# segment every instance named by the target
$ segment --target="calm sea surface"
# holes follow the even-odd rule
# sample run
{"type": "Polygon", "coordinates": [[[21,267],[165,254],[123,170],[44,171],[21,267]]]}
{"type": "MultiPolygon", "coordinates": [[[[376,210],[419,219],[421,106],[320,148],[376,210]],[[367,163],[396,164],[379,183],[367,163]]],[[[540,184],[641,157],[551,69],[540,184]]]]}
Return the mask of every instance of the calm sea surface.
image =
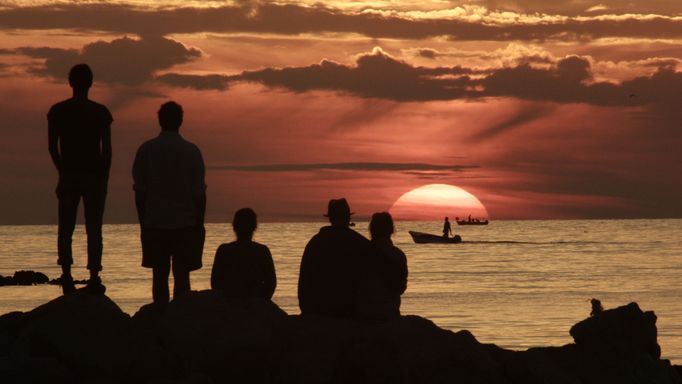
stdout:
{"type": "MultiPolygon", "coordinates": [[[[623,305],[636,300],[644,310],[654,310],[658,316],[659,342],[665,357],[682,364],[682,220],[591,220],[587,221],[496,221],[485,227],[453,227],[465,239],[463,244],[413,244],[407,230],[440,233],[441,222],[399,222],[394,241],[408,255],[409,271],[408,289],[403,296],[402,313],[427,317],[442,327],[454,330],[469,329],[479,341],[513,349],[523,349],[534,346],[562,345],[573,341],[568,333],[570,326],[590,315],[589,298],[599,298],[607,308],[623,305]]],[[[105,245],[103,279],[109,296],[131,315],[142,305],[151,302],[151,271],[140,267],[140,249],[137,225],[106,225],[104,229],[105,245]]],[[[269,246],[275,260],[278,284],[273,301],[289,313],[298,313],[296,287],[301,254],[308,240],[323,223],[264,223],[256,233],[256,240],[269,246]]],[[[40,270],[53,279],[61,274],[56,262],[56,226],[0,226],[0,275],[9,275],[20,269],[40,270]]],[[[26,311],[60,295],[59,286],[36,286],[32,287],[0,287],[0,314],[15,310],[26,311]]],[[[220,243],[234,240],[229,224],[208,224],[203,269],[192,274],[192,289],[207,289],[215,250],[220,243]]],[[[84,228],[79,225],[74,236],[74,276],[79,279],[87,279],[84,228]]],[[[356,230],[367,235],[367,223],[358,223],[356,230]]]]}

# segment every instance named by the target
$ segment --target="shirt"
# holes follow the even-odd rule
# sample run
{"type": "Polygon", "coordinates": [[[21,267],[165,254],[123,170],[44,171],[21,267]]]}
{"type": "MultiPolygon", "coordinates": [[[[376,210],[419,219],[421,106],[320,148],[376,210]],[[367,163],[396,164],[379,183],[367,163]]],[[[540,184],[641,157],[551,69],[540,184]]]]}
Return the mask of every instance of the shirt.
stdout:
{"type": "Polygon", "coordinates": [[[137,152],[133,167],[134,190],[145,194],[145,208],[141,226],[148,228],[181,228],[197,225],[197,215],[194,198],[205,193],[205,169],[203,159],[199,148],[194,144],[183,139],[181,135],[176,132],[162,131],[159,136],[142,144],[137,152]]]}
{"type": "Polygon", "coordinates": [[[101,142],[105,134],[109,135],[108,131],[113,120],[112,116],[108,109],[103,105],[87,99],[82,99],[71,98],[53,105],[47,115],[49,130],[59,138],[60,166],[60,172],[64,174],[101,173],[106,170],[101,148],[101,142]]]}

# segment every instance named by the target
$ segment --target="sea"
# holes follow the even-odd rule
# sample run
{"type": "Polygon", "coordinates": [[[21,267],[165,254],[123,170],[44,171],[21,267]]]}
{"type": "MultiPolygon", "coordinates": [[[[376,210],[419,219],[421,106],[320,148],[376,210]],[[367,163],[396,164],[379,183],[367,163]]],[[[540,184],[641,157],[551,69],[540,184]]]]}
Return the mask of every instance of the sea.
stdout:
{"type": "MultiPolygon", "coordinates": [[[[591,309],[590,299],[598,298],[606,309],[637,302],[644,311],[655,311],[657,316],[658,338],[663,357],[682,365],[682,219],[656,220],[607,220],[493,221],[487,226],[454,226],[453,230],[463,238],[462,244],[414,244],[408,230],[440,234],[442,222],[397,222],[394,243],[407,254],[409,269],[408,287],[402,298],[401,313],[426,317],[441,327],[455,331],[467,329],[481,342],[516,350],[539,346],[558,346],[573,342],[568,330],[574,324],[588,317],[591,309]]],[[[151,302],[151,271],[142,267],[138,225],[104,225],[103,280],[109,297],[131,316],[143,305],[151,302]]],[[[325,223],[261,223],[254,238],[271,249],[276,267],[277,287],[273,300],[289,314],[298,314],[297,281],[301,256],[306,243],[325,223]]],[[[10,275],[19,270],[41,271],[54,279],[61,274],[56,262],[57,227],[52,225],[0,226],[0,275],[10,275]]],[[[0,287],[0,314],[15,311],[27,311],[61,295],[59,286],[41,285],[25,287],[0,287]]],[[[191,274],[192,289],[209,289],[212,263],[217,245],[234,240],[230,224],[207,224],[203,269],[191,274]]],[[[74,236],[74,278],[87,279],[85,230],[80,224],[74,236]]],[[[358,222],[355,229],[368,237],[368,222],[358,222]]]]}

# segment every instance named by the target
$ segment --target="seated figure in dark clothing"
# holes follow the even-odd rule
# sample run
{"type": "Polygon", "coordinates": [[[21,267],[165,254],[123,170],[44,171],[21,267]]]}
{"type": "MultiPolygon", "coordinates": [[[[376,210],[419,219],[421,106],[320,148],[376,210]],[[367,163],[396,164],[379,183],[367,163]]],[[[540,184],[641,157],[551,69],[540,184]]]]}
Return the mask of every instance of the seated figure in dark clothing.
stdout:
{"type": "Polygon", "coordinates": [[[276,287],[276,275],[271,253],[268,247],[252,240],[254,232],[257,226],[257,218],[255,212],[249,208],[243,208],[236,212],[232,223],[233,229],[237,237],[236,241],[218,246],[216,253],[211,275],[211,288],[223,290],[226,296],[238,298],[258,298],[271,299],[276,287]]]}
{"type": "Polygon", "coordinates": [[[313,236],[306,246],[302,257],[298,285],[298,294],[299,304],[302,314],[315,314],[351,318],[357,317],[358,286],[364,265],[371,252],[371,246],[368,239],[350,228],[352,212],[345,198],[329,200],[327,216],[331,224],[320,229],[319,233],[313,236]]]}
{"type": "Polygon", "coordinates": [[[359,306],[362,318],[377,320],[385,319],[400,315],[400,296],[406,289],[408,272],[406,256],[400,249],[393,245],[391,237],[394,232],[394,224],[391,216],[387,211],[373,214],[369,227],[371,238],[371,242],[374,251],[366,264],[360,288],[362,293],[359,306]]]}

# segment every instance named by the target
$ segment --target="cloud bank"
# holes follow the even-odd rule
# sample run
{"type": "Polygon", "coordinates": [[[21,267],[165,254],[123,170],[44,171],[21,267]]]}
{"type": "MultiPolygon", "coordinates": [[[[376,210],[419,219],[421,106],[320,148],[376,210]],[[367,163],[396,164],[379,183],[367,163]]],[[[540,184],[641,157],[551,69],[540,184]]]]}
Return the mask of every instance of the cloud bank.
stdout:
{"type": "Polygon", "coordinates": [[[121,4],[50,4],[30,7],[6,7],[0,11],[0,29],[73,29],[147,35],[164,35],[178,33],[218,32],[223,33],[267,33],[293,35],[312,33],[352,33],[378,38],[420,39],[443,36],[458,40],[495,40],[504,41],[557,39],[561,40],[592,39],[608,37],[682,38],[682,16],[669,16],[665,14],[630,13],[571,16],[491,10],[480,6],[464,6],[432,11],[407,12],[366,9],[361,11],[344,10],[320,5],[311,6],[265,3],[216,7],[169,7],[147,8],[121,4]]]}
{"type": "Polygon", "coordinates": [[[44,65],[32,68],[31,71],[35,74],[57,78],[66,78],[69,70],[73,65],[80,63],[88,63],[92,68],[97,82],[114,83],[130,85],[137,85],[149,80],[156,71],[170,68],[175,65],[185,63],[201,57],[202,53],[194,48],[189,48],[177,41],[168,38],[148,36],[138,39],[125,37],[109,41],[99,41],[85,45],[81,50],[44,47],[22,47],[15,49],[13,53],[44,60],[44,65]]]}
{"type": "Polygon", "coordinates": [[[280,88],[297,93],[311,91],[331,91],[363,98],[374,98],[398,101],[426,101],[468,99],[480,99],[490,97],[511,97],[527,100],[563,103],[584,103],[600,106],[635,106],[654,105],[668,109],[672,108],[678,92],[682,87],[682,72],[678,72],[671,67],[662,65],[651,76],[641,76],[618,83],[593,81],[592,65],[588,57],[570,56],[560,59],[548,68],[540,68],[527,63],[511,67],[482,70],[459,67],[426,67],[414,66],[392,57],[380,49],[375,49],[371,53],[360,55],[355,64],[351,66],[325,60],[320,63],[302,67],[269,68],[253,71],[246,71],[236,75],[212,75],[208,76],[173,74],[161,76],[158,80],[170,85],[199,89],[224,89],[232,82],[253,82],[272,88],[280,88]]]}

